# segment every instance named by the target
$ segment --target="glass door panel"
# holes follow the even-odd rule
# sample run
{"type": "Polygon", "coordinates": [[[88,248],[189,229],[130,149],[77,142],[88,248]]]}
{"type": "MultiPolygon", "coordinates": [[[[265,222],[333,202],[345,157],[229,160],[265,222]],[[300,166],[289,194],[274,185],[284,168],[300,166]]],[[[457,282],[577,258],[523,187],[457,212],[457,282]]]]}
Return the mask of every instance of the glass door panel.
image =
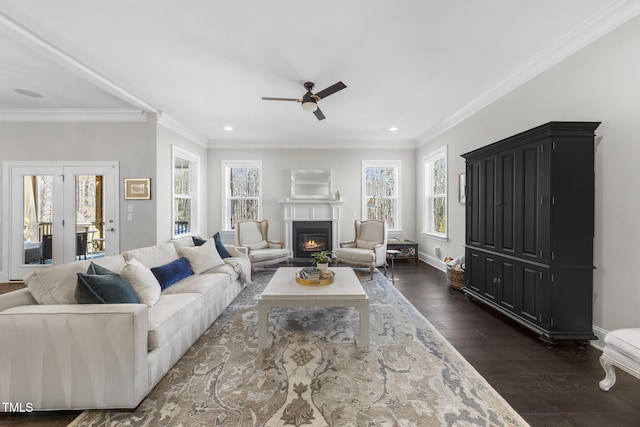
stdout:
{"type": "Polygon", "coordinates": [[[23,162],[8,165],[10,181],[9,225],[10,247],[7,257],[9,267],[8,276],[9,280],[21,280],[37,269],[70,262],[116,254],[119,250],[118,221],[118,198],[117,163],[92,163],[75,166],[46,163],[27,164],[23,162]]]}
{"type": "Polygon", "coordinates": [[[52,247],[54,233],[53,228],[53,201],[54,175],[24,175],[23,180],[23,201],[22,205],[23,233],[22,265],[37,264],[51,264],[53,257],[52,247]]]}
{"type": "Polygon", "coordinates": [[[97,258],[105,256],[104,245],[105,238],[104,185],[104,175],[89,175],[79,174],[75,176],[75,192],[76,208],[75,219],[76,237],[75,241],[76,249],[75,255],[77,259],[97,258]]]}
{"type": "Polygon", "coordinates": [[[65,204],[65,217],[72,227],[65,227],[65,240],[74,244],[65,246],[65,259],[78,260],[98,258],[118,254],[117,211],[117,171],[115,166],[93,165],[84,166],[68,166],[64,167],[65,181],[65,193],[74,203],[70,205],[65,204]]]}

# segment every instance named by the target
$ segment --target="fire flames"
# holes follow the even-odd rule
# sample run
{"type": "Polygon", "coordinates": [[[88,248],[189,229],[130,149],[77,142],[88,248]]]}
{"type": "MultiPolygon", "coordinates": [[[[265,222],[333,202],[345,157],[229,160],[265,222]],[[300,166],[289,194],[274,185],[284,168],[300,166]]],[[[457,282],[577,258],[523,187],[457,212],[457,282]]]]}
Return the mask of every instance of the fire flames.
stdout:
{"type": "Polygon", "coordinates": [[[324,244],[320,242],[316,242],[315,240],[307,240],[304,244],[303,246],[306,251],[322,250],[324,248],[324,244]]]}

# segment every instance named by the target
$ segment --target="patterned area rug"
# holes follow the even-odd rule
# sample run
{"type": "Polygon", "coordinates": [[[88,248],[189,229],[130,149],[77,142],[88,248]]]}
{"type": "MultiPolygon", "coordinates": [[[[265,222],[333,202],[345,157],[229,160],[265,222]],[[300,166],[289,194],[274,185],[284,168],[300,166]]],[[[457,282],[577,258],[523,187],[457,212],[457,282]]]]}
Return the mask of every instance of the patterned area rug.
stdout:
{"type": "Polygon", "coordinates": [[[355,269],[370,299],[371,311],[371,340],[369,349],[354,346],[354,336],[358,326],[358,314],[354,308],[317,308],[275,309],[271,311],[269,332],[275,337],[272,349],[260,350],[257,344],[257,299],[273,274],[270,270],[257,271],[252,284],[247,287],[160,382],[134,411],[100,410],[85,411],[69,426],[413,426],[524,426],[528,425],[417,310],[377,270],[372,281],[366,269],[355,269]]]}

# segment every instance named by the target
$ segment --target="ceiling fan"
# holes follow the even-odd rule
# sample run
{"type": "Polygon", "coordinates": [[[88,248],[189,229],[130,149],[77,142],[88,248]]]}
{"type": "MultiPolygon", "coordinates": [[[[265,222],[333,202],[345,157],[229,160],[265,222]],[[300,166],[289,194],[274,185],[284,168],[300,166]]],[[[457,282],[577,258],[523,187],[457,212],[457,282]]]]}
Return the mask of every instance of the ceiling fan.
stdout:
{"type": "Polygon", "coordinates": [[[324,115],[317,105],[318,101],[334,93],[346,88],[346,85],[341,81],[314,94],[310,91],[314,88],[314,83],[305,81],[304,86],[307,91],[302,98],[289,98],[267,97],[262,97],[262,100],[289,101],[293,101],[300,102],[303,110],[313,112],[319,121],[325,119],[324,115]]]}

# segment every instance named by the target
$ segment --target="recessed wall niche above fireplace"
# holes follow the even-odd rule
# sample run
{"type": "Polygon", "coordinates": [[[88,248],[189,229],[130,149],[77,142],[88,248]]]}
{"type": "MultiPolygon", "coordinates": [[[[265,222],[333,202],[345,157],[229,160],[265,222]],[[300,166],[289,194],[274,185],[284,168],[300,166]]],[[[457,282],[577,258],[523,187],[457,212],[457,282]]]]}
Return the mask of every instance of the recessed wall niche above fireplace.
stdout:
{"type": "Polygon", "coordinates": [[[293,243],[293,254],[294,258],[310,258],[312,253],[327,250],[332,250],[332,221],[294,221],[292,225],[293,243]]]}

